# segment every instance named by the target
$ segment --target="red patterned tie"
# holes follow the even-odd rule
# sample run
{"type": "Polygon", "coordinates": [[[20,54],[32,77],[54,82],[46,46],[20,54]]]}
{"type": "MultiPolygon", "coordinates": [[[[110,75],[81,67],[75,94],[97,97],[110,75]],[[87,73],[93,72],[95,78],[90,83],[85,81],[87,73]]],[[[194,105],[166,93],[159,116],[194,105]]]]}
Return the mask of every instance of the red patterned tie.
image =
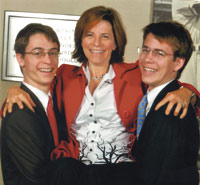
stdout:
{"type": "Polygon", "coordinates": [[[59,143],[58,135],[58,131],[57,124],[54,112],[52,103],[52,99],[50,95],[49,97],[47,109],[47,114],[51,128],[54,139],[55,146],[57,146],[59,143]]]}

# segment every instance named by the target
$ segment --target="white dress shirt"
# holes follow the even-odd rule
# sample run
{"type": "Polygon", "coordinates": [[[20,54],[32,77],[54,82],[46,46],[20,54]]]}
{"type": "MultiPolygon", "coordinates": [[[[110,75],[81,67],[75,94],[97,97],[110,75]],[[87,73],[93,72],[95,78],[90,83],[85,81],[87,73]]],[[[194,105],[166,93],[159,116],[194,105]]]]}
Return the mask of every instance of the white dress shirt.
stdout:
{"type": "Polygon", "coordinates": [[[150,91],[148,89],[147,94],[147,99],[148,103],[146,109],[146,117],[147,115],[148,114],[155,99],[162,89],[169,84],[172,80],[168,82],[157,87],[156,87],[150,91]]]}
{"type": "MultiPolygon", "coordinates": [[[[98,86],[92,96],[87,85],[85,89],[85,94],[77,116],[71,128],[71,132],[76,138],[79,143],[80,151],[80,159],[86,164],[97,164],[104,163],[108,162],[115,163],[123,161],[132,161],[128,155],[130,151],[130,146],[128,146],[130,143],[129,139],[132,134],[127,132],[117,112],[115,100],[114,96],[114,92],[113,79],[116,76],[113,69],[111,65],[107,74],[106,73],[98,86]]],[[[89,70],[87,65],[86,68],[83,67],[88,83],[90,80],[90,75],[89,70]]]]}
{"type": "Polygon", "coordinates": [[[45,112],[47,112],[47,108],[49,97],[48,95],[50,95],[50,91],[49,94],[47,94],[44,92],[35,87],[34,87],[29,84],[25,82],[22,83],[29,88],[37,97],[39,99],[45,110],[45,112]]]}

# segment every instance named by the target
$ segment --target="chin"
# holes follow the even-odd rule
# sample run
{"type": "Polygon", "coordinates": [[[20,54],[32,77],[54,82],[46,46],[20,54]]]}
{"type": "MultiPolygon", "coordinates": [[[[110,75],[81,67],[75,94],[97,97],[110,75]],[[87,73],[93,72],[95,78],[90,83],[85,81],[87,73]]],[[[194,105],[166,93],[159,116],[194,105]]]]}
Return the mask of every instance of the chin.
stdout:
{"type": "Polygon", "coordinates": [[[47,79],[43,79],[43,83],[46,84],[50,84],[53,80],[53,78],[45,78],[47,79]]]}
{"type": "Polygon", "coordinates": [[[143,83],[148,84],[149,82],[149,77],[143,77],[142,75],[142,79],[143,83]]]}

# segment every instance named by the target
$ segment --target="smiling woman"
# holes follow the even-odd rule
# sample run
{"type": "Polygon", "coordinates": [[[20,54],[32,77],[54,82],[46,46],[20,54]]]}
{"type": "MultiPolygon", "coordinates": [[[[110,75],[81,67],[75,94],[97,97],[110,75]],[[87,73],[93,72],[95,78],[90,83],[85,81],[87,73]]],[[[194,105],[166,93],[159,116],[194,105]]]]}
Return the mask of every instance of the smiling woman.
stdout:
{"type": "Polygon", "coordinates": [[[113,33],[111,24],[108,21],[100,20],[96,25],[89,29],[85,31],[84,32],[82,40],[82,45],[83,51],[88,61],[88,66],[89,68],[91,81],[89,87],[91,94],[93,94],[93,93],[100,82],[103,76],[107,73],[109,68],[111,55],[112,53],[116,48],[115,41],[113,33]]]}
{"type": "MultiPolygon", "coordinates": [[[[112,50],[113,52],[116,48],[114,37],[111,24],[107,21],[101,20],[96,25],[89,29],[84,32],[82,40],[82,45],[83,51],[88,60],[90,71],[92,74],[93,72],[92,76],[96,76],[95,72],[96,73],[98,73],[101,71],[92,71],[93,66],[97,65],[98,66],[105,66],[105,70],[107,70],[102,73],[104,74],[107,72],[109,63],[111,56],[112,50]]],[[[98,74],[96,75],[100,76],[103,74],[98,74]]]]}

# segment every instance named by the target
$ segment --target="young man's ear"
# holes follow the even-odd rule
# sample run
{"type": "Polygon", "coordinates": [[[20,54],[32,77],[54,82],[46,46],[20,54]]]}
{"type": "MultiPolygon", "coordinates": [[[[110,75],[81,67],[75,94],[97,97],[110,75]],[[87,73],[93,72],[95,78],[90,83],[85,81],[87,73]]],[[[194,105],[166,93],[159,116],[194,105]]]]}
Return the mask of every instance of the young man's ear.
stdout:
{"type": "Polygon", "coordinates": [[[25,65],[24,59],[22,54],[18,53],[16,53],[16,58],[20,66],[20,67],[24,67],[25,65]]]}
{"type": "Polygon", "coordinates": [[[179,71],[183,66],[185,62],[185,58],[179,57],[177,57],[175,61],[174,71],[179,71]]]}

